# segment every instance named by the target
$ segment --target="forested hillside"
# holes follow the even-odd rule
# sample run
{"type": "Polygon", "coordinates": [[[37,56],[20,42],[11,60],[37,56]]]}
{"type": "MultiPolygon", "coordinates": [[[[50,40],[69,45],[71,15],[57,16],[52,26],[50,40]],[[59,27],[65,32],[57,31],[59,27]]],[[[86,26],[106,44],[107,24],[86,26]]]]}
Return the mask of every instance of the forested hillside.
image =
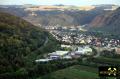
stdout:
{"type": "MultiPolygon", "coordinates": [[[[28,71],[31,67],[34,71],[34,66],[35,66],[33,62],[37,59],[40,58],[41,54],[51,52],[55,50],[58,46],[57,41],[47,32],[41,29],[36,27],[29,23],[24,20],[23,20],[18,17],[5,13],[0,12],[0,79],[1,77],[1,76],[8,75],[24,74],[28,73],[28,71]]],[[[4,76],[6,77],[8,76],[4,76]]]]}

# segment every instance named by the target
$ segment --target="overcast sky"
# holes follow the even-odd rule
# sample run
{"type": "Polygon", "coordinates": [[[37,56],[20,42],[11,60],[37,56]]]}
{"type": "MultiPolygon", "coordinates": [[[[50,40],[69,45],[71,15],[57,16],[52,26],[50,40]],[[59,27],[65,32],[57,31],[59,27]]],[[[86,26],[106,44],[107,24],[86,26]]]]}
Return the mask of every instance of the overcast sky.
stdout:
{"type": "Polygon", "coordinates": [[[11,5],[15,5],[16,3],[16,5],[27,4],[43,5],[53,5],[57,4],[70,5],[90,5],[103,4],[113,4],[120,5],[120,0],[0,0],[0,4],[5,5],[9,5],[7,4],[11,5]]]}

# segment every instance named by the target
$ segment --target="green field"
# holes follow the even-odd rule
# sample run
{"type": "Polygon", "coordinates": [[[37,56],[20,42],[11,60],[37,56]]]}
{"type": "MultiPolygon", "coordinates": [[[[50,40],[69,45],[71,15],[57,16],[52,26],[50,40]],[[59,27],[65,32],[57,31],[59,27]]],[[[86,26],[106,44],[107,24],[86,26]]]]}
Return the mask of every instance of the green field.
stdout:
{"type": "Polygon", "coordinates": [[[98,78],[98,72],[97,68],[88,67],[88,66],[75,65],[75,66],[70,67],[65,69],[59,70],[50,74],[46,75],[41,78],[37,78],[40,79],[94,79],[98,78]]]}
{"type": "MultiPolygon", "coordinates": [[[[89,67],[89,66],[75,65],[76,66],[72,66],[61,70],[59,70],[55,72],[53,72],[49,74],[42,77],[36,78],[39,79],[100,79],[98,75],[98,68],[89,67]]],[[[106,79],[116,79],[112,77],[110,78],[110,77],[106,79]]]]}

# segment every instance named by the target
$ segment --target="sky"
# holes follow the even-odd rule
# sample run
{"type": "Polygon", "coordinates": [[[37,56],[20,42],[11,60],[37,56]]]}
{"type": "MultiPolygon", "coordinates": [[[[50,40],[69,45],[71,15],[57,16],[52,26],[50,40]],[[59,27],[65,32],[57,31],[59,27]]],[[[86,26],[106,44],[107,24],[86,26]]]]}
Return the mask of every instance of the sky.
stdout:
{"type": "Polygon", "coordinates": [[[91,5],[104,4],[113,4],[120,5],[120,0],[0,0],[0,6],[1,4],[4,5],[17,5],[28,4],[41,5],[54,5],[58,4],[69,5],[80,5],[78,6],[82,5],[80,6],[87,5],[91,5]]]}

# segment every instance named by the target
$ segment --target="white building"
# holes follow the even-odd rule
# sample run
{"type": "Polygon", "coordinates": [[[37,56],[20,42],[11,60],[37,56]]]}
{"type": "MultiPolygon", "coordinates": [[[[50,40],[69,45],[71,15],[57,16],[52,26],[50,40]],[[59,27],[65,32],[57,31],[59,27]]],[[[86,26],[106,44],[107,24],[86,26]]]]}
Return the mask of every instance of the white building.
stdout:
{"type": "Polygon", "coordinates": [[[35,60],[35,62],[47,62],[53,60],[51,59],[37,59],[39,60],[35,60]]]}
{"type": "Polygon", "coordinates": [[[66,48],[70,48],[72,46],[68,45],[61,45],[61,47],[66,48]]]}
{"type": "Polygon", "coordinates": [[[78,50],[74,52],[76,53],[74,54],[86,54],[89,55],[87,54],[92,53],[92,49],[90,47],[86,46],[84,47],[78,47],[78,50]]]}
{"type": "Polygon", "coordinates": [[[70,52],[68,51],[55,51],[57,52],[50,53],[48,54],[51,60],[52,59],[59,59],[68,54],[70,52]]]}

